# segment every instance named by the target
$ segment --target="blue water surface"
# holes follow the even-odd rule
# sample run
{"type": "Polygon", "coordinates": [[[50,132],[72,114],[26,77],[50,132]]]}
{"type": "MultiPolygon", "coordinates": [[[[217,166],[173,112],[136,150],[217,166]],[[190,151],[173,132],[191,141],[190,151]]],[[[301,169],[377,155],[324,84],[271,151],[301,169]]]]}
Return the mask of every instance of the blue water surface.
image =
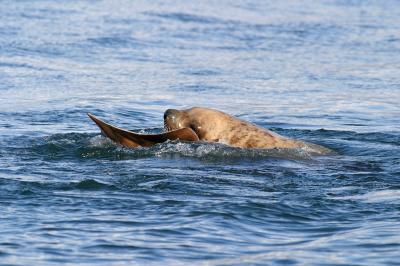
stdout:
{"type": "Polygon", "coordinates": [[[0,265],[399,265],[400,254],[400,10],[398,1],[256,1],[94,1],[0,0],[0,265]],[[301,152],[241,150],[218,144],[167,142],[150,148],[125,149],[104,138],[85,114],[89,111],[120,127],[145,132],[162,131],[164,109],[200,106],[215,108],[273,130],[283,135],[324,145],[336,151],[337,155],[316,158],[301,152]]]}

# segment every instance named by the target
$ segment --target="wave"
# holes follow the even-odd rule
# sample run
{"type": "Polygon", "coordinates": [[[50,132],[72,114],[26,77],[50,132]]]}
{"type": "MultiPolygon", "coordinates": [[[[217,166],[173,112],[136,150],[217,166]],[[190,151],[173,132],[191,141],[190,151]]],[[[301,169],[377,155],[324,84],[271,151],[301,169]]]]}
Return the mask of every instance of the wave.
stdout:
{"type": "Polygon", "coordinates": [[[87,178],[82,180],[78,180],[66,182],[62,182],[53,180],[22,180],[6,178],[0,178],[0,185],[4,185],[3,194],[16,193],[22,195],[31,195],[39,193],[51,192],[55,190],[62,191],[78,190],[91,191],[118,190],[118,188],[113,184],[91,178],[87,178]]]}
{"type": "Polygon", "coordinates": [[[136,158],[155,157],[189,157],[210,160],[217,160],[254,158],[276,158],[300,160],[308,160],[312,159],[312,151],[305,149],[245,149],[232,147],[219,143],[197,142],[168,141],[148,148],[142,147],[131,149],[123,147],[100,135],[83,133],[68,133],[64,134],[55,134],[50,136],[39,138],[29,141],[29,145],[25,149],[25,154],[44,157],[48,159],[64,159],[73,158],[77,159],[88,158],[130,159],[136,158]]]}
{"type": "MultiPolygon", "coordinates": [[[[316,158],[312,146],[299,149],[244,149],[232,147],[219,143],[168,141],[148,148],[142,147],[133,149],[125,148],[96,133],[75,133],[71,132],[40,137],[30,137],[22,136],[4,141],[4,153],[30,157],[42,160],[55,160],[101,158],[113,160],[153,157],[186,157],[204,160],[234,160],[276,158],[294,160],[312,160],[316,158]]],[[[389,158],[398,151],[398,134],[393,132],[359,133],[350,131],[294,129],[273,128],[277,132],[298,139],[302,139],[307,142],[320,144],[337,152],[331,155],[351,155],[366,156],[373,153],[384,151],[389,158]]],[[[158,133],[163,129],[157,128],[149,128],[138,131],[141,133],[158,133]]]]}
{"type": "Polygon", "coordinates": [[[353,195],[345,196],[341,196],[331,197],[332,199],[341,200],[349,200],[358,201],[360,200],[367,203],[380,203],[384,202],[389,203],[396,204],[400,203],[400,190],[391,189],[387,189],[385,190],[373,191],[362,194],[353,195]]]}

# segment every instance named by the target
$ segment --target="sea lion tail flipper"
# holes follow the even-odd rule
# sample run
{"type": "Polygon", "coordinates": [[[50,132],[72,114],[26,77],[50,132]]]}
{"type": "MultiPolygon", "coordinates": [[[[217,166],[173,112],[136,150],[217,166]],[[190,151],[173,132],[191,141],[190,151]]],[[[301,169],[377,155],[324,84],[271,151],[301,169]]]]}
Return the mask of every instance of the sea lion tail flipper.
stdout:
{"type": "Polygon", "coordinates": [[[118,128],[107,123],[101,120],[89,112],[87,115],[92,119],[101,130],[104,135],[109,138],[115,142],[127,147],[136,147],[143,146],[143,144],[140,140],[135,137],[135,133],[118,128]]]}
{"type": "Polygon", "coordinates": [[[97,125],[106,136],[112,140],[124,146],[129,148],[142,146],[148,147],[159,143],[165,142],[167,140],[174,140],[178,139],[188,141],[195,141],[199,140],[198,136],[192,129],[188,128],[184,128],[180,129],[159,134],[140,134],[125,130],[111,125],[101,120],[92,114],[88,113],[88,115],[97,125]]]}

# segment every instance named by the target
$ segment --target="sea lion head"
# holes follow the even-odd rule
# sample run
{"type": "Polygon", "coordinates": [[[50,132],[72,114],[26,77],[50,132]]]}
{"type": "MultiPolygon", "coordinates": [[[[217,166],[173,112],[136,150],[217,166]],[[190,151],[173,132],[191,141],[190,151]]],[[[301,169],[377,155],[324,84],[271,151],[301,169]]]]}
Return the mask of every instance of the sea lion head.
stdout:
{"type": "Polygon", "coordinates": [[[165,130],[170,131],[186,127],[191,128],[193,127],[191,119],[187,112],[184,110],[169,109],[165,111],[164,116],[164,124],[165,130]]]}
{"type": "Polygon", "coordinates": [[[200,140],[213,141],[218,141],[219,137],[219,133],[224,129],[225,123],[223,123],[222,118],[225,114],[216,110],[205,108],[195,107],[188,109],[182,110],[170,109],[166,110],[164,114],[164,124],[165,130],[170,131],[182,128],[191,128],[198,136],[200,140]]]}

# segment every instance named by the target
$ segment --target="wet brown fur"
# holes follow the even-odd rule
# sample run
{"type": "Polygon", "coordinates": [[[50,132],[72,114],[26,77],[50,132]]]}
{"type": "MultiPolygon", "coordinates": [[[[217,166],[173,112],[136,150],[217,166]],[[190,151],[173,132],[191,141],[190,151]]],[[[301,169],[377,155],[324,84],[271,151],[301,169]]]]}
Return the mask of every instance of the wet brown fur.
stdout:
{"type": "Polygon", "coordinates": [[[201,141],[220,142],[234,147],[247,148],[260,148],[264,149],[281,148],[307,148],[315,152],[323,154],[329,153],[330,150],[322,146],[288,138],[256,125],[242,120],[217,110],[206,108],[196,107],[184,110],[180,110],[170,109],[166,111],[164,118],[164,123],[167,130],[171,130],[188,127],[194,130],[201,141]]]}

